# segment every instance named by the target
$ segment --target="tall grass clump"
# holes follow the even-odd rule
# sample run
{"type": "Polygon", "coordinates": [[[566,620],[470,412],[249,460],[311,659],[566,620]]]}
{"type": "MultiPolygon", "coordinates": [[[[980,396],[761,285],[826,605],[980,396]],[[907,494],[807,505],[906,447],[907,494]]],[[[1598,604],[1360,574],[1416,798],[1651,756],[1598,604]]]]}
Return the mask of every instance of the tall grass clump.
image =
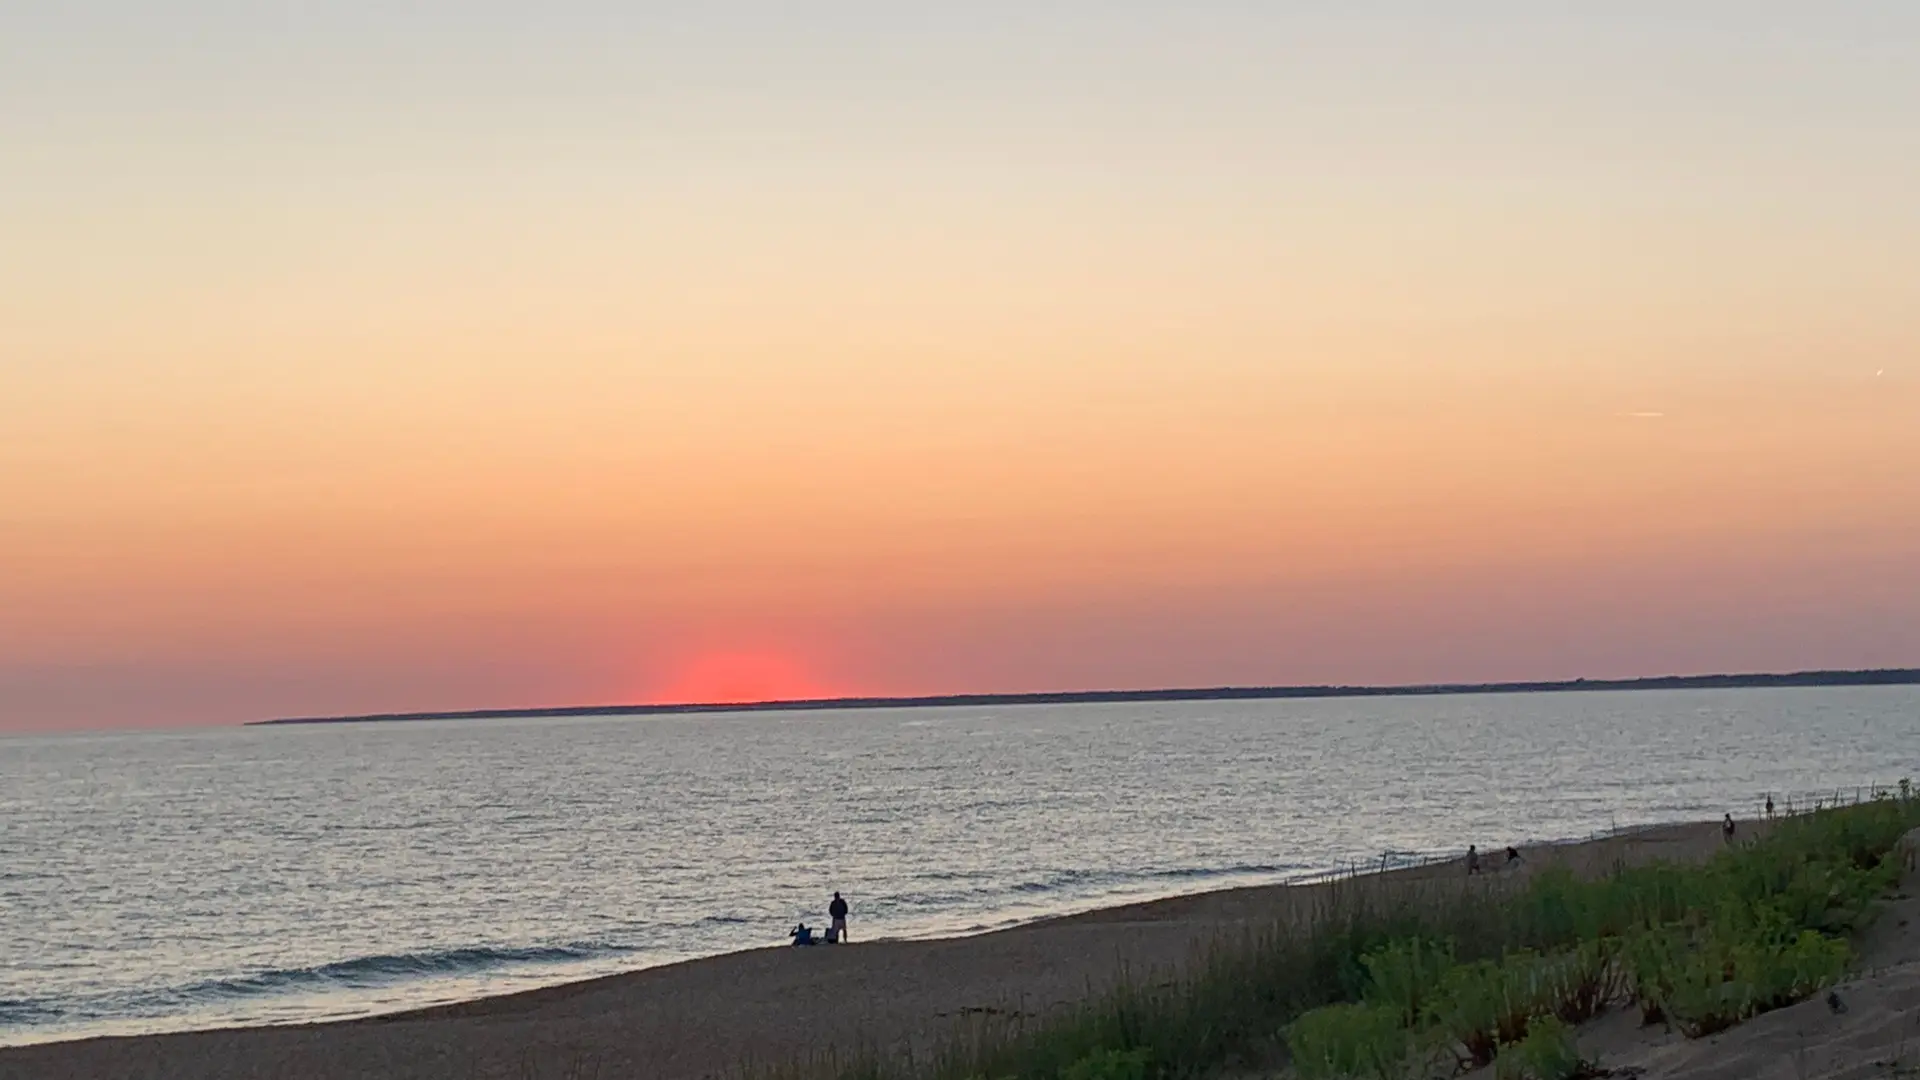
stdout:
{"type": "Polygon", "coordinates": [[[1496,1080],[1573,1080],[1591,1073],[1590,1065],[1581,1058],[1571,1027],[1553,1017],[1543,1017],[1533,1025],[1525,1037],[1509,1045],[1499,1058],[1496,1067],[1496,1080]]]}
{"type": "Polygon", "coordinates": [[[1864,927],[1901,872],[1890,854],[1906,832],[1920,825],[1920,798],[1907,786],[1899,794],[1783,819],[1759,840],[1723,851],[1703,865],[1650,864],[1589,881],[1555,868],[1523,878],[1384,893],[1336,886],[1311,918],[1221,941],[1180,980],[1155,984],[1132,979],[1085,1004],[1032,1022],[997,1023],[950,1040],[920,1062],[875,1056],[857,1067],[787,1074],[858,1080],[1183,1080],[1291,1063],[1302,1080],[1391,1080],[1492,1064],[1503,1079],[1563,1080],[1591,1073],[1573,1041],[1573,1027],[1616,1005],[1636,1005],[1644,1022],[1669,1024],[1695,1038],[1806,998],[1842,977],[1852,957],[1847,938],[1864,927]]]}
{"type": "Polygon", "coordinates": [[[1402,1027],[1414,1027],[1425,1013],[1442,981],[1455,965],[1455,946],[1451,940],[1430,940],[1416,936],[1388,943],[1364,955],[1360,960],[1366,974],[1366,983],[1362,993],[1369,1004],[1388,1011],[1402,1027]]]}
{"type": "Polygon", "coordinates": [[[1369,1004],[1335,1004],[1308,1012],[1287,1028],[1287,1040],[1292,1050],[1294,1064],[1302,1080],[1358,1076],[1388,1080],[1404,1074],[1413,1049],[1412,1037],[1398,1015],[1390,1008],[1369,1004]]]}

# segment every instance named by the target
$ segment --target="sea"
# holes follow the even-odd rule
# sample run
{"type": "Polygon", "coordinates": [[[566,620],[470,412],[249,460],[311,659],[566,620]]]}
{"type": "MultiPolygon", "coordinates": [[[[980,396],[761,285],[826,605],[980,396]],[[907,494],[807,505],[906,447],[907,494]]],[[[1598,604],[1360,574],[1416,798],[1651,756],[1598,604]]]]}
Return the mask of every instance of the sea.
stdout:
{"type": "Polygon", "coordinates": [[[1570,840],[1655,823],[1758,814],[1766,797],[1798,806],[1920,776],[1920,687],[1877,687],[917,708],[631,717],[488,719],[0,737],[0,1045],[90,1036],[349,1018],[492,995],[742,949],[782,946],[796,922],[821,925],[833,890],[850,900],[853,941],[972,934],[1093,907],[1201,890],[1287,881],[1510,844],[1570,840]]]}

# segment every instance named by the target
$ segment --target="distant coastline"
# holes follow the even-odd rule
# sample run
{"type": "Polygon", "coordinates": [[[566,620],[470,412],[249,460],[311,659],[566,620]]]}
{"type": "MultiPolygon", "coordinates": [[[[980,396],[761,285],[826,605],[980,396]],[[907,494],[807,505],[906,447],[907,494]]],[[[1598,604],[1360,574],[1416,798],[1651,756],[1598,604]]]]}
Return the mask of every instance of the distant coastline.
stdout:
{"type": "Polygon", "coordinates": [[[1762,674],[1719,674],[1625,679],[1375,686],[1287,686],[964,694],[903,697],[852,697],[758,702],[614,705],[416,712],[327,717],[283,718],[251,722],[250,726],[302,725],[474,719],[657,715],[858,709],[1230,700],[1306,699],[1663,690],[1920,685],[1920,668],[1762,674]]]}

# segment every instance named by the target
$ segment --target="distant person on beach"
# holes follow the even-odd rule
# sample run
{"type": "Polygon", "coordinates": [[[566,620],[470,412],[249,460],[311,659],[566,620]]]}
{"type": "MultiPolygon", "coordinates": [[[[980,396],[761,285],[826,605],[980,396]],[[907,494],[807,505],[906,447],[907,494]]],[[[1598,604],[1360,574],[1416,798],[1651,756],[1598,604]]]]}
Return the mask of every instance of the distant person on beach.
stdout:
{"type": "Polygon", "coordinates": [[[812,934],[812,930],[802,922],[788,935],[793,938],[794,946],[810,946],[815,944],[812,934]]]}
{"type": "Polygon", "coordinates": [[[1506,867],[1511,868],[1522,861],[1521,853],[1513,846],[1506,847],[1506,867]]]}
{"type": "Polygon", "coordinates": [[[1729,812],[1725,816],[1722,827],[1723,837],[1726,843],[1730,844],[1734,842],[1736,830],[1736,825],[1729,812]]]}
{"type": "Polygon", "coordinates": [[[847,919],[850,907],[837,890],[829,905],[828,912],[830,917],[829,942],[847,942],[847,919]]]}
{"type": "Polygon", "coordinates": [[[1775,811],[1775,803],[1770,793],[1766,798],[1765,807],[1765,815],[1770,820],[1774,817],[1775,811]]]}
{"type": "Polygon", "coordinates": [[[1469,876],[1480,874],[1480,859],[1476,845],[1470,845],[1467,855],[1467,872],[1469,876]]]}

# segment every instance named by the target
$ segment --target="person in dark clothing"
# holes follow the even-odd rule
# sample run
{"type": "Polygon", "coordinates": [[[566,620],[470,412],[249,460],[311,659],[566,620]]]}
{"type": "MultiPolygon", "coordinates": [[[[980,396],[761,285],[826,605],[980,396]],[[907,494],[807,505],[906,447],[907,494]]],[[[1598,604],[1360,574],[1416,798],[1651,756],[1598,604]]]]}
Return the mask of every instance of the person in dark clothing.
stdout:
{"type": "Polygon", "coordinates": [[[830,918],[829,938],[834,941],[843,943],[847,941],[847,918],[850,907],[837,890],[830,903],[828,911],[830,918]]]}
{"type": "Polygon", "coordinates": [[[1480,874],[1480,859],[1476,845],[1470,845],[1467,855],[1467,872],[1470,876],[1480,874]]]}
{"type": "Polygon", "coordinates": [[[793,939],[795,946],[810,946],[815,944],[811,929],[803,923],[797,926],[789,935],[793,939]]]}
{"type": "Polygon", "coordinates": [[[1726,843],[1730,844],[1734,842],[1736,830],[1736,825],[1729,812],[1724,819],[1722,827],[1723,836],[1726,843]]]}
{"type": "Polygon", "coordinates": [[[1510,868],[1521,862],[1521,853],[1513,846],[1506,847],[1506,865],[1510,868]]]}
{"type": "Polygon", "coordinates": [[[1765,807],[1765,812],[1766,816],[1769,820],[1773,818],[1775,814],[1775,803],[1770,793],[1766,798],[1765,807]]]}

